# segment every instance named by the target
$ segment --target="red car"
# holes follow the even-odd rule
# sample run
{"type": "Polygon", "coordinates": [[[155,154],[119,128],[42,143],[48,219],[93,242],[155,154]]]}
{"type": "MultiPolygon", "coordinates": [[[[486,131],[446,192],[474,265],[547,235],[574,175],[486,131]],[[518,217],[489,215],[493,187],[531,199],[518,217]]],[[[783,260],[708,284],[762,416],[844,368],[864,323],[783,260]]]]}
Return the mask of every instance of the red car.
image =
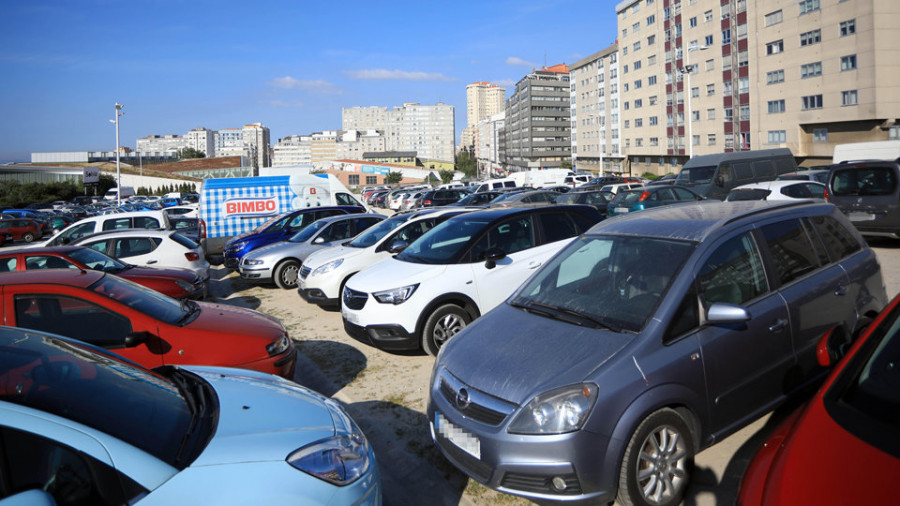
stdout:
{"type": "MultiPolygon", "coordinates": [[[[740,505],[857,504],[862,505],[896,504],[895,480],[900,479],[900,295],[888,306],[836,366],[812,400],[782,423],[759,450],[744,475],[738,499],[740,505]]],[[[828,366],[839,359],[828,344],[847,341],[830,332],[820,340],[817,352],[820,365],[828,366]]]]}
{"type": "Polygon", "coordinates": [[[58,268],[76,268],[102,271],[116,275],[174,298],[185,298],[200,299],[205,298],[207,291],[206,282],[194,272],[188,269],[143,267],[124,263],[95,250],[78,246],[55,247],[22,249],[0,252],[0,272],[58,268]]]}
{"type": "Polygon", "coordinates": [[[185,300],[179,301],[116,276],[97,271],[69,269],[48,269],[0,274],[0,324],[54,333],[84,341],[111,350],[148,368],[171,364],[183,364],[237,367],[275,374],[292,380],[296,358],[294,345],[283,325],[275,318],[253,310],[218,304],[185,300]]]}
{"type": "Polygon", "coordinates": [[[9,233],[11,240],[22,240],[29,243],[42,236],[41,225],[37,222],[29,219],[13,218],[8,219],[0,219],[0,229],[9,233]]]}

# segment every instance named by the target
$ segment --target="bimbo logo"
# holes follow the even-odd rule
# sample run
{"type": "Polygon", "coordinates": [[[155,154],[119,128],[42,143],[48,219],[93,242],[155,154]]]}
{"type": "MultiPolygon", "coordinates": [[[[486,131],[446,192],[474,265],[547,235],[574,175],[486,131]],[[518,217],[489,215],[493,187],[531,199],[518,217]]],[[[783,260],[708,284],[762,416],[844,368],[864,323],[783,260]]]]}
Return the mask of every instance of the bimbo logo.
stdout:
{"type": "Polygon", "coordinates": [[[271,197],[269,198],[247,198],[226,200],[224,204],[224,217],[239,216],[258,216],[271,215],[277,213],[278,205],[277,197],[271,197]]]}

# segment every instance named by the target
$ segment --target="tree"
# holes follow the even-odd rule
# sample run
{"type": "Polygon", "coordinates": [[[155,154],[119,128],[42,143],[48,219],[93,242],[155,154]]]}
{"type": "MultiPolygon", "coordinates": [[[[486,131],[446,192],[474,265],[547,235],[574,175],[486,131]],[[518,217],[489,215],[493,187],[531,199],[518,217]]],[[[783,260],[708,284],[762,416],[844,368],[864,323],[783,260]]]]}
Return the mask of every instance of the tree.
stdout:
{"type": "Polygon", "coordinates": [[[468,178],[472,178],[477,177],[477,164],[473,155],[466,150],[463,150],[458,153],[455,166],[456,170],[463,172],[468,178]]]}
{"type": "Polygon", "coordinates": [[[452,181],[454,175],[454,171],[448,170],[442,170],[438,172],[442,182],[442,183],[446,184],[452,181]]]}
{"type": "Polygon", "coordinates": [[[385,176],[385,184],[397,184],[402,181],[403,177],[401,172],[389,172],[389,174],[385,176]]]}
{"type": "Polygon", "coordinates": [[[560,168],[565,169],[570,169],[572,168],[572,164],[570,161],[566,160],[565,160],[560,163],[560,168]]]}
{"type": "Polygon", "coordinates": [[[194,148],[187,147],[182,149],[178,151],[178,157],[182,159],[190,159],[205,158],[206,156],[204,153],[194,149],[194,148]]]}

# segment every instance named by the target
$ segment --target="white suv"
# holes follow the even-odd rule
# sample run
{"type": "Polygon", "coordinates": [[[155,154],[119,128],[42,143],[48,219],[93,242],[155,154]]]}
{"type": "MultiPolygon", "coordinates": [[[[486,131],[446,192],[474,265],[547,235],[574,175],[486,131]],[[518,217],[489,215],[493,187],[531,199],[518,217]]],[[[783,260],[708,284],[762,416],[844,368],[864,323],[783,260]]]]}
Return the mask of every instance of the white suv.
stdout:
{"type": "Polygon", "coordinates": [[[171,230],[172,226],[166,213],[161,210],[149,210],[110,214],[95,216],[82,219],[72,224],[46,240],[38,243],[33,243],[32,247],[47,247],[67,245],[82,237],[103,231],[130,229],[154,229],[171,230]]]}
{"type": "Polygon", "coordinates": [[[451,217],[471,211],[467,209],[455,208],[448,208],[396,215],[368,229],[348,243],[320,250],[307,257],[299,272],[298,285],[298,292],[303,299],[310,303],[314,303],[322,307],[340,307],[341,292],[347,280],[361,270],[398,252],[438,224],[451,217]]]}
{"type": "Polygon", "coordinates": [[[383,260],[358,273],[347,281],[342,294],[342,315],[345,329],[351,337],[386,350],[405,350],[422,348],[431,355],[436,355],[441,346],[470,322],[502,302],[545,261],[571,241],[600,220],[598,210],[588,206],[550,206],[537,208],[513,208],[478,211],[454,217],[435,227],[394,257],[383,260]]]}

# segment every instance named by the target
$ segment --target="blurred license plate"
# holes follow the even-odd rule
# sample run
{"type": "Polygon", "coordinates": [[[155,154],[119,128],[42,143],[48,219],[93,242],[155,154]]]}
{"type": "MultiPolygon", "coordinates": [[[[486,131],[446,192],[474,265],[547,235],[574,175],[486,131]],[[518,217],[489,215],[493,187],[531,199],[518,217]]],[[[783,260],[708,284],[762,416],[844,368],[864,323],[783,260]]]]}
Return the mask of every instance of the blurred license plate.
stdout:
{"type": "Polygon", "coordinates": [[[862,212],[851,212],[847,214],[850,221],[871,221],[875,219],[874,214],[862,212]]]}
{"type": "Polygon", "coordinates": [[[344,312],[343,317],[348,321],[354,324],[358,324],[359,320],[358,316],[354,313],[344,312]]]}
{"type": "Polygon", "coordinates": [[[474,435],[465,429],[457,426],[445,418],[440,412],[436,412],[435,419],[435,430],[442,435],[452,443],[467,453],[480,460],[480,440],[474,435]]]}
{"type": "Polygon", "coordinates": [[[629,212],[629,208],[618,207],[614,208],[614,209],[616,213],[627,213],[629,212]]]}

